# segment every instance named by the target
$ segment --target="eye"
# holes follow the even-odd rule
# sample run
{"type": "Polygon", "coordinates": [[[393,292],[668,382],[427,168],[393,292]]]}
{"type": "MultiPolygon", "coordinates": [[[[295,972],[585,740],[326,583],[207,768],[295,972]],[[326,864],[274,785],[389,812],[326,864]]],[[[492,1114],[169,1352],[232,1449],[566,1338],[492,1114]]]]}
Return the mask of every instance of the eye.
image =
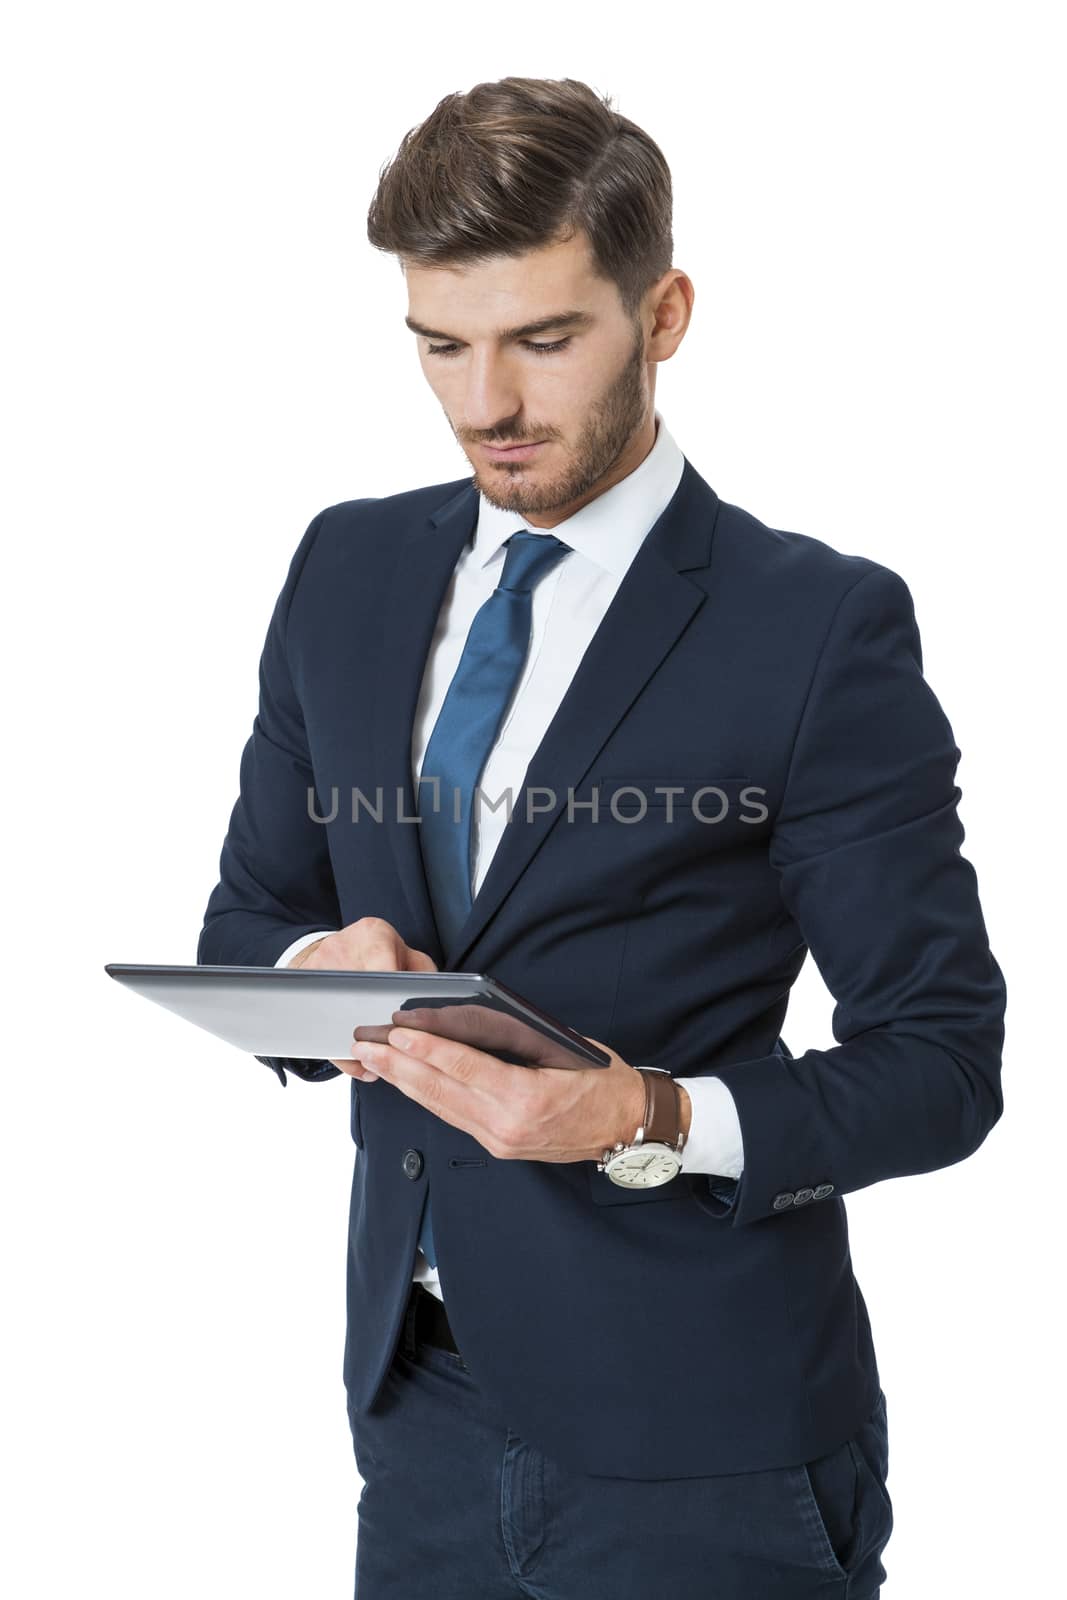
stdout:
{"type": "MultiPolygon", "coordinates": [[[[562,351],[571,343],[570,336],[551,343],[539,343],[531,341],[521,341],[525,348],[539,355],[545,355],[562,351]]],[[[456,342],[443,345],[430,345],[426,346],[427,354],[434,355],[439,355],[447,359],[455,355],[461,347],[456,342]]]]}

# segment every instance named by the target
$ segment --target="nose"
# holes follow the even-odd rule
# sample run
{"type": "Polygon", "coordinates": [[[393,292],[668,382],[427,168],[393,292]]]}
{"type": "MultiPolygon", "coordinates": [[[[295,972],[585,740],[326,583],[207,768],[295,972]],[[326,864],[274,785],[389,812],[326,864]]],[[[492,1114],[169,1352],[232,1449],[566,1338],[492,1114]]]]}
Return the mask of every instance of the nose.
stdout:
{"type": "Polygon", "coordinates": [[[508,369],[508,364],[491,352],[484,355],[473,354],[468,364],[464,418],[467,428],[473,432],[488,433],[496,430],[506,439],[523,405],[516,381],[508,369]]]}

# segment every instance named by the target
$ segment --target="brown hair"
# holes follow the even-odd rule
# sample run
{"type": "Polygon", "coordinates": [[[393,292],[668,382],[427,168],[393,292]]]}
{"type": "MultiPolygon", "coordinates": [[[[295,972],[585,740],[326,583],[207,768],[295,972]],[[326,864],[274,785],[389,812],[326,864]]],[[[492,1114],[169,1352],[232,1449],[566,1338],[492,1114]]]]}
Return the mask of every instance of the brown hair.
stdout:
{"type": "Polygon", "coordinates": [[[632,318],[645,291],[672,265],[672,181],[663,153],[646,132],[611,108],[610,100],[579,80],[508,77],[444,97],[424,122],[406,133],[392,161],[383,166],[368,215],[368,239],[374,247],[420,265],[456,265],[525,251],[570,238],[580,228],[588,235],[597,272],[617,285],[624,310],[632,318]]]}

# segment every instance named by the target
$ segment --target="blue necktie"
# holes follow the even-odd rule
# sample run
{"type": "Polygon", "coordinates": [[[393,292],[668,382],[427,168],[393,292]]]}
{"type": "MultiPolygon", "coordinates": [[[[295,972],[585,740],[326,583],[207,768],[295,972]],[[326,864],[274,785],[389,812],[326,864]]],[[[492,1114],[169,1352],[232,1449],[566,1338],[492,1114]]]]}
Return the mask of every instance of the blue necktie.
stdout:
{"type": "MultiPolygon", "coordinates": [[[[474,617],[459,662],[427,746],[418,787],[421,845],[432,902],[443,946],[448,947],[471,910],[471,828],[474,793],[524,665],[530,642],[533,587],[571,548],[551,534],[521,530],[506,540],[506,557],[499,584],[474,617]]],[[[428,1190],[418,1242],[431,1267],[436,1267],[428,1190]]]]}

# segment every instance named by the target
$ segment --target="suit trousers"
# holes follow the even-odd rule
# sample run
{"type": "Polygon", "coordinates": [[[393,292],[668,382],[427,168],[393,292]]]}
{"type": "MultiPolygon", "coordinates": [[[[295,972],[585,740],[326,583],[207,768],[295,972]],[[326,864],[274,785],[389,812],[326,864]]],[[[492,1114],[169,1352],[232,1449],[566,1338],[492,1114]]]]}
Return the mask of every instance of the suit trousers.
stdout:
{"type": "Polygon", "coordinates": [[[392,1364],[371,1412],[349,1417],[362,1488],[357,1509],[355,1600],[626,1600],[664,1591],[675,1600],[877,1600],[886,1574],[881,1557],[894,1523],[887,1490],[888,1440],[885,1392],[858,1433],[815,1461],[744,1473],[649,1480],[586,1475],[569,1470],[492,1416],[461,1354],[441,1340],[442,1309],[420,1285],[414,1285],[392,1364]]]}

